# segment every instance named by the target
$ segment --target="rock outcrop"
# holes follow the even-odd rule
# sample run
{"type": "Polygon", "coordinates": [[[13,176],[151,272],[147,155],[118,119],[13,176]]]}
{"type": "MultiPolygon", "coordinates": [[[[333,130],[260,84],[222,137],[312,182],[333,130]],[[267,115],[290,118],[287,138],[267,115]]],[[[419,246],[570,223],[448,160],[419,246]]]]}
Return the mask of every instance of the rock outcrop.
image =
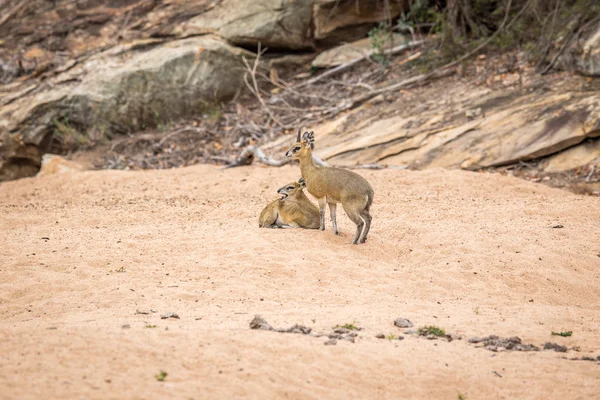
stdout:
{"type": "Polygon", "coordinates": [[[385,20],[387,16],[394,18],[408,8],[408,1],[389,0],[389,14],[385,8],[385,2],[378,0],[323,0],[301,1],[259,0],[250,2],[243,0],[224,0],[212,9],[195,17],[180,25],[173,31],[177,34],[184,36],[210,33],[221,36],[233,44],[255,49],[260,42],[265,47],[280,49],[303,49],[314,48],[317,42],[324,41],[337,44],[343,41],[350,41],[364,37],[373,24],[385,20]]]}
{"type": "Polygon", "coordinates": [[[83,63],[41,85],[29,95],[12,101],[8,100],[0,110],[0,139],[2,143],[0,154],[0,180],[11,179],[39,168],[41,156],[46,150],[53,135],[75,135],[76,140],[86,141],[90,137],[100,138],[122,132],[132,132],[194,115],[213,105],[231,99],[243,86],[242,55],[252,56],[243,50],[233,47],[216,37],[202,36],[162,43],[151,40],[138,41],[127,45],[121,45],[93,56],[83,63]]]}
{"type": "MultiPolygon", "coordinates": [[[[311,127],[317,133],[316,154],[330,164],[350,167],[363,164],[381,164],[419,169],[436,168],[458,168],[470,170],[507,165],[549,156],[539,166],[550,172],[565,170],[600,161],[600,94],[581,92],[548,92],[541,88],[525,94],[516,89],[492,92],[456,84],[452,93],[438,93],[433,87],[424,97],[430,101],[416,105],[418,111],[397,109],[392,116],[381,117],[391,111],[382,106],[379,111],[369,111],[378,106],[368,103],[319,126],[311,127]],[[448,103],[459,96],[464,97],[454,103],[448,103]]],[[[263,149],[274,155],[289,146],[293,138],[283,137],[263,149]]],[[[408,101],[422,102],[422,98],[408,101]]]]}
{"type": "MultiPolygon", "coordinates": [[[[103,51],[120,43],[166,36],[173,37],[173,29],[179,23],[213,8],[215,3],[211,0],[179,0],[159,1],[137,0],[84,0],[80,1],[66,0],[5,0],[0,3],[0,85],[13,79],[30,75],[41,78],[71,62],[94,52],[103,51]]],[[[0,87],[0,97],[3,91],[0,87]]]]}
{"type": "Polygon", "coordinates": [[[284,49],[302,49],[315,47],[311,28],[311,1],[303,1],[259,0],[249,2],[245,0],[225,0],[212,9],[195,17],[177,27],[175,33],[184,36],[195,35],[208,33],[218,35],[228,40],[231,44],[256,48],[259,42],[265,47],[284,49]]]}
{"type": "Polygon", "coordinates": [[[600,166],[600,138],[595,139],[589,139],[576,146],[570,148],[549,157],[543,161],[541,167],[547,172],[553,173],[556,172],[562,172],[586,165],[596,165],[600,166]]]}
{"type": "Polygon", "coordinates": [[[386,20],[387,17],[394,18],[398,16],[401,12],[409,9],[410,0],[391,0],[387,3],[389,6],[389,10],[385,10],[386,2],[375,0],[363,0],[359,1],[351,0],[315,0],[313,6],[313,11],[314,37],[316,41],[324,41],[336,43],[353,41],[365,37],[372,24],[377,22],[386,20]]]}
{"type": "Polygon", "coordinates": [[[542,95],[535,93],[520,96],[516,93],[505,93],[503,98],[497,94],[470,105],[474,108],[483,108],[482,117],[469,120],[464,116],[464,111],[451,117],[444,127],[439,128],[440,116],[438,111],[427,112],[411,117],[395,117],[379,120],[357,130],[323,136],[320,145],[323,149],[319,154],[329,162],[344,165],[383,163],[394,165],[404,165],[415,169],[442,167],[474,170],[487,167],[495,167],[547,156],[572,147],[590,139],[600,136],[600,95],[572,93],[542,95]]]}
{"type": "Polygon", "coordinates": [[[243,87],[241,55],[253,56],[237,46],[255,49],[258,44],[277,49],[312,49],[316,43],[347,27],[365,26],[384,19],[387,15],[395,16],[408,4],[392,0],[388,15],[380,0],[350,1],[315,0],[303,1],[260,0],[251,2],[239,0],[207,1],[183,0],[166,4],[143,0],[113,1],[89,0],[75,4],[66,0],[57,0],[51,5],[41,0],[26,2],[10,0],[0,5],[0,33],[5,38],[0,45],[0,103],[0,180],[34,175],[40,167],[41,157],[53,142],[83,144],[121,133],[130,133],[198,114],[204,108],[230,99],[243,87]],[[20,53],[18,62],[10,55],[20,53]]]}

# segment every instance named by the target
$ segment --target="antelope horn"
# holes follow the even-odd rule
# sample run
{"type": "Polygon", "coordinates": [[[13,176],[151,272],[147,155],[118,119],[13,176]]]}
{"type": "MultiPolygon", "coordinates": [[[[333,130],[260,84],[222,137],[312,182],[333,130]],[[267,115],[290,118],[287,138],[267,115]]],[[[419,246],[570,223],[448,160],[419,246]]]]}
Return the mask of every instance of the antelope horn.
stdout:
{"type": "Polygon", "coordinates": [[[297,142],[300,142],[301,140],[301,132],[302,128],[298,128],[297,137],[297,142]]]}

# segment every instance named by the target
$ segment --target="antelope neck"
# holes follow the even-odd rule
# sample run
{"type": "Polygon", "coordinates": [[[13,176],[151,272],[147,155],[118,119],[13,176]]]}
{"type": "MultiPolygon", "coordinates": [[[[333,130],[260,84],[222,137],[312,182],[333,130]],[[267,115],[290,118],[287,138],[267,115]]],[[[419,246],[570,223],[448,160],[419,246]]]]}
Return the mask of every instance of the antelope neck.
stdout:
{"type": "Polygon", "coordinates": [[[303,157],[300,157],[300,165],[301,173],[303,177],[306,177],[308,172],[316,168],[313,162],[312,154],[312,150],[310,148],[303,157]]]}

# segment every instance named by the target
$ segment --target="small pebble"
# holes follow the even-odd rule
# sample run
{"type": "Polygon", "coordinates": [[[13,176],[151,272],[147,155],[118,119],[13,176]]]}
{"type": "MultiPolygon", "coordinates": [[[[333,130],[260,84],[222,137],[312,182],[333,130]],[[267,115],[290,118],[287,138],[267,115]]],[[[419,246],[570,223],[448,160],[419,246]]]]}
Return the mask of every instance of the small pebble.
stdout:
{"type": "Polygon", "coordinates": [[[161,319],[165,319],[172,318],[178,319],[180,318],[178,314],[174,312],[168,312],[168,313],[161,315],[161,319]]]}
{"type": "Polygon", "coordinates": [[[394,325],[401,328],[410,328],[414,326],[412,322],[409,320],[408,319],[399,317],[394,321],[394,325]]]}

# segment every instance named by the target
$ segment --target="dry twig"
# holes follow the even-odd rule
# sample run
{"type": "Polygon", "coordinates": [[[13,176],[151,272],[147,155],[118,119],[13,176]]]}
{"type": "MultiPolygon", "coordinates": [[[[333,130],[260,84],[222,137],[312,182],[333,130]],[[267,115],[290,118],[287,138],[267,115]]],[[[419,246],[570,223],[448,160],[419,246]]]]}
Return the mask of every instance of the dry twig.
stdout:
{"type": "Polygon", "coordinates": [[[590,171],[585,180],[586,183],[589,183],[593,174],[595,170],[595,166],[593,164],[590,169],[590,171]]]}
{"type": "MultiPolygon", "coordinates": [[[[270,157],[267,157],[260,147],[256,146],[247,146],[240,154],[235,161],[223,168],[230,168],[248,165],[251,165],[255,159],[259,162],[269,166],[280,167],[291,162],[292,158],[287,157],[280,160],[276,160],[270,157]]],[[[328,166],[328,164],[313,153],[313,160],[316,166],[328,166]]]]}
{"type": "MultiPolygon", "coordinates": [[[[372,50],[365,55],[338,66],[323,73],[314,78],[310,79],[295,86],[294,87],[295,89],[315,83],[327,77],[332,76],[342,71],[347,69],[361,61],[369,57],[373,54],[372,50]]],[[[424,43],[424,41],[414,41],[407,44],[395,47],[384,52],[391,55],[420,45],[424,43]]]]}
{"type": "Polygon", "coordinates": [[[243,61],[246,66],[247,71],[244,75],[244,81],[249,90],[253,93],[259,102],[264,111],[269,115],[274,122],[282,128],[286,129],[285,125],[280,122],[279,120],[269,108],[263,99],[262,99],[256,78],[256,71],[258,67],[260,60],[260,56],[267,50],[266,48],[262,50],[261,49],[260,43],[259,43],[257,55],[255,59],[253,67],[250,67],[248,60],[243,56],[243,61]],[[252,86],[248,81],[248,74],[250,74],[253,84],[252,86]]]}
{"type": "Polygon", "coordinates": [[[160,148],[165,142],[174,136],[181,133],[186,132],[195,132],[199,133],[203,131],[200,128],[192,127],[187,126],[173,131],[168,134],[159,141],[155,146],[156,148],[160,148]]]}
{"type": "Polygon", "coordinates": [[[345,167],[343,168],[352,169],[366,169],[375,170],[388,169],[403,170],[408,168],[409,167],[405,165],[401,166],[397,166],[384,164],[357,164],[359,165],[345,167]]]}
{"type": "Polygon", "coordinates": [[[22,1],[18,3],[13,7],[13,8],[7,11],[5,15],[0,18],[0,26],[4,25],[3,24],[14,16],[14,14],[18,13],[22,9],[28,5],[28,1],[22,1]]]}

